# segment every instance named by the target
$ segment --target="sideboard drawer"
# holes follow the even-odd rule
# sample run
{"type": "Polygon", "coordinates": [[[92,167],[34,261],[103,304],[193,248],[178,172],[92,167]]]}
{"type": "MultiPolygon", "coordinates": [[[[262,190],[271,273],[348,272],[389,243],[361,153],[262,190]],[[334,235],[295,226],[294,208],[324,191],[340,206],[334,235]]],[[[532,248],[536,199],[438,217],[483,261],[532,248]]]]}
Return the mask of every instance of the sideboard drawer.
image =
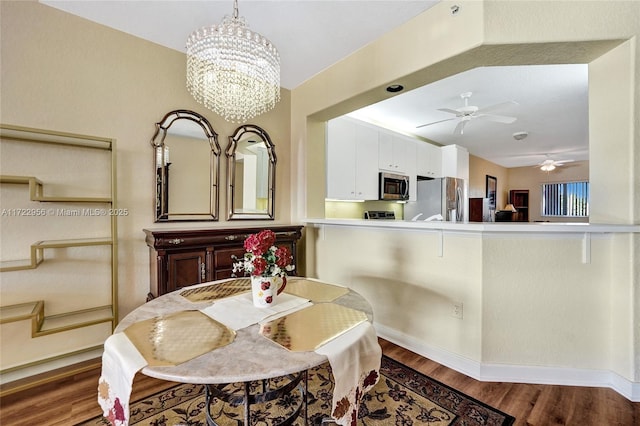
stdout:
{"type": "Polygon", "coordinates": [[[229,248],[215,249],[213,256],[214,258],[214,265],[216,269],[222,269],[231,268],[234,262],[233,255],[240,260],[243,256],[245,252],[244,247],[233,247],[229,248]]]}

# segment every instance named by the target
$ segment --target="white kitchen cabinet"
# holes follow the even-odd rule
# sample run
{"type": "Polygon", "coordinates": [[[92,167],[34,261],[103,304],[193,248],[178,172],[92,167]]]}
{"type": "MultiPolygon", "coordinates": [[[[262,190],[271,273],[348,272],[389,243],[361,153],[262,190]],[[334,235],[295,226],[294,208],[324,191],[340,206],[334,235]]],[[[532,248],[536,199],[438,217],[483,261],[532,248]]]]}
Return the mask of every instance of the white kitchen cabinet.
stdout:
{"type": "Polygon", "coordinates": [[[418,143],[414,140],[410,138],[406,138],[404,142],[405,144],[405,153],[409,161],[407,161],[407,166],[405,172],[409,177],[409,201],[416,201],[417,197],[417,164],[415,160],[417,153],[418,143]]]}
{"type": "Polygon", "coordinates": [[[454,144],[452,145],[448,145],[441,147],[442,159],[442,176],[447,177],[455,177],[464,179],[468,182],[469,178],[469,154],[466,149],[454,144]]]}
{"type": "Polygon", "coordinates": [[[416,175],[431,178],[443,177],[442,168],[442,153],[440,147],[434,145],[426,142],[416,141],[416,175]]]}
{"type": "Polygon", "coordinates": [[[381,170],[389,171],[401,174],[407,174],[407,169],[415,157],[410,157],[410,149],[408,143],[407,138],[380,130],[378,139],[379,143],[379,158],[378,163],[381,170]]]}
{"type": "Polygon", "coordinates": [[[376,129],[369,126],[359,124],[352,119],[342,117],[328,122],[327,133],[327,194],[326,198],[342,200],[378,200],[378,133],[376,129]]]}

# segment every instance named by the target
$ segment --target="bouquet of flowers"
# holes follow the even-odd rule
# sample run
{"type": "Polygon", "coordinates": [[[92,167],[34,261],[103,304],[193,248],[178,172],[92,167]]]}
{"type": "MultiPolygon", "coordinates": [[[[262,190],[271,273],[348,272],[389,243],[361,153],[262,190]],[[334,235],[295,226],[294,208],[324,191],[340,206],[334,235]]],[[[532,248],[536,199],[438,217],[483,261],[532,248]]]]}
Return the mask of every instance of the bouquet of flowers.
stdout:
{"type": "Polygon", "coordinates": [[[278,276],[282,278],[286,277],[287,272],[293,271],[296,267],[291,263],[294,258],[287,247],[276,247],[275,244],[276,237],[274,232],[270,230],[264,230],[256,234],[251,234],[245,239],[244,246],[246,252],[241,260],[233,264],[233,273],[244,271],[246,275],[268,277],[274,277],[278,276]]]}

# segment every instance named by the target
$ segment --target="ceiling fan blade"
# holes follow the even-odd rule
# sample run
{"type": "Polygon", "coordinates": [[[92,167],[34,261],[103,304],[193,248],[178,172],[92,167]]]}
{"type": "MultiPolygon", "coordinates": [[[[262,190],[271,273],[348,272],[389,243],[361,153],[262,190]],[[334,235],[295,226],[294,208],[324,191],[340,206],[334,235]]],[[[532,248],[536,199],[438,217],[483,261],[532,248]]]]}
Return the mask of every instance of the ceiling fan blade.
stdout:
{"type": "Polygon", "coordinates": [[[450,119],[446,119],[433,122],[424,124],[417,126],[416,125],[416,129],[436,124],[443,122],[454,120],[457,118],[448,118],[450,119]]]}
{"type": "Polygon", "coordinates": [[[573,162],[576,160],[572,160],[573,159],[569,160],[561,160],[555,161],[553,162],[557,165],[561,165],[565,163],[573,162]]]}
{"type": "Polygon", "coordinates": [[[437,110],[453,114],[457,116],[461,115],[460,114],[460,112],[456,110],[448,108],[438,108],[437,110]]]}
{"type": "Polygon", "coordinates": [[[486,119],[491,121],[506,124],[510,124],[516,121],[518,119],[515,117],[498,115],[490,114],[478,114],[477,117],[480,118],[486,119]]]}
{"type": "Polygon", "coordinates": [[[514,101],[506,101],[508,102],[504,102],[483,107],[478,109],[477,114],[482,114],[493,111],[501,109],[512,106],[518,105],[518,103],[514,101]]]}
{"type": "Polygon", "coordinates": [[[453,132],[454,135],[463,135],[464,133],[464,128],[469,120],[463,120],[458,123],[453,132]]]}

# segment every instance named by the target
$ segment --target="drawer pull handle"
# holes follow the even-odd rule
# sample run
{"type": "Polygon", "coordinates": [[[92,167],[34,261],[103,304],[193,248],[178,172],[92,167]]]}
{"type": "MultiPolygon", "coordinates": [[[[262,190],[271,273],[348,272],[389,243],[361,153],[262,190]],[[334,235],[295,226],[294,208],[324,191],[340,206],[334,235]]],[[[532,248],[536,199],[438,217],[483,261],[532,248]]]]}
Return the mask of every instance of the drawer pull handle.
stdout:
{"type": "Polygon", "coordinates": [[[176,245],[180,244],[185,241],[183,240],[185,239],[174,238],[176,239],[168,240],[168,243],[176,245]]]}
{"type": "Polygon", "coordinates": [[[201,278],[201,282],[204,282],[206,277],[205,263],[201,263],[200,266],[201,278]]]}
{"type": "Polygon", "coordinates": [[[291,236],[296,235],[296,232],[292,231],[289,231],[285,232],[276,232],[276,235],[285,236],[291,236]]]}
{"type": "Polygon", "coordinates": [[[233,241],[239,238],[238,237],[237,235],[228,235],[230,236],[226,236],[225,239],[231,241],[233,241]]]}

